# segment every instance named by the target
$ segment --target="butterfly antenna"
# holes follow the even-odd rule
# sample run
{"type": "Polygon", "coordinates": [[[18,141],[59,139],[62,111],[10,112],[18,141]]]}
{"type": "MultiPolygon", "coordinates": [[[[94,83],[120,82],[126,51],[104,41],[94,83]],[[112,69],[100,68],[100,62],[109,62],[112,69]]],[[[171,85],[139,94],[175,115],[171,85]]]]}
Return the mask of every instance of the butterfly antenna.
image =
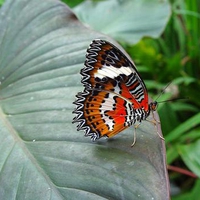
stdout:
{"type": "Polygon", "coordinates": [[[184,98],[178,98],[170,99],[158,102],[159,103],[163,103],[172,101],[183,100],[188,100],[190,98],[188,97],[184,98]]]}
{"type": "MultiPolygon", "coordinates": [[[[164,93],[167,88],[172,82],[169,82],[161,91],[160,93],[155,100],[156,102],[160,97],[163,93],[164,93]]],[[[159,103],[160,103],[160,102],[159,101],[159,103]]]]}

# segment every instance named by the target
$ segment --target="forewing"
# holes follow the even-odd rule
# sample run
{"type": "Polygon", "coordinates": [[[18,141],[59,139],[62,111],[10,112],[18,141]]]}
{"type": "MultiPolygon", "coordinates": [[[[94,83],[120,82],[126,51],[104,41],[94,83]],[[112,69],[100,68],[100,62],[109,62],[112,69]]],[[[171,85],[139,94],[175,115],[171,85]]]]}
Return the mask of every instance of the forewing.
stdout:
{"type": "Polygon", "coordinates": [[[102,90],[111,91],[126,98],[133,103],[135,108],[139,108],[143,107],[146,112],[148,109],[148,96],[147,91],[145,85],[135,67],[133,63],[116,47],[112,44],[106,41],[100,40],[94,40],[87,51],[85,66],[81,71],[82,77],[82,81],[83,85],[87,88],[94,88],[102,90]]]}

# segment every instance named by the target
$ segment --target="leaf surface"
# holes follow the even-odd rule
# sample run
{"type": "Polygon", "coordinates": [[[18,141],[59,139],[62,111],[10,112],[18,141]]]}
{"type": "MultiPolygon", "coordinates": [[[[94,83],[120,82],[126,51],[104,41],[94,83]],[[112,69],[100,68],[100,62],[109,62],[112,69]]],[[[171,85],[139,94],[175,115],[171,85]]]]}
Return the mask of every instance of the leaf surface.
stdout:
{"type": "Polygon", "coordinates": [[[1,9],[0,14],[0,92],[0,147],[1,151],[0,160],[0,199],[80,199],[158,199],[167,199],[169,195],[168,178],[166,170],[164,142],[158,137],[154,125],[148,122],[143,122],[137,130],[137,142],[133,148],[130,147],[133,139],[133,126],[112,139],[102,139],[94,143],[83,136],[83,132],[78,132],[72,123],[74,105],[72,103],[75,99],[75,94],[83,89],[80,83],[81,78],[79,72],[83,66],[86,50],[92,40],[96,38],[112,40],[85,27],[79,22],[74,14],[61,1],[51,0],[42,1],[36,0],[8,0],[1,9]]]}
{"type": "Polygon", "coordinates": [[[104,33],[116,39],[130,44],[134,44],[138,42],[143,37],[147,36],[154,37],[158,37],[163,31],[169,19],[171,12],[170,5],[167,0],[155,0],[151,1],[147,0],[128,0],[124,1],[114,0],[110,0],[108,1],[85,1],[81,4],[74,8],[74,10],[77,14],[80,20],[94,28],[94,29],[104,33]]]}

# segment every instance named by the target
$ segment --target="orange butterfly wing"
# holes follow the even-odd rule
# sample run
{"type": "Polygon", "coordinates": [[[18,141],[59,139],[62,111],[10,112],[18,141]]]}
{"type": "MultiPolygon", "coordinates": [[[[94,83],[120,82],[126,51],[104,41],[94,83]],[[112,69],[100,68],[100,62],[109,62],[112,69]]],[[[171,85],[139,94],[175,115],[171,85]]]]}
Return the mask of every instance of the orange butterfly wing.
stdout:
{"type": "Polygon", "coordinates": [[[86,136],[91,136],[92,140],[95,140],[103,136],[111,137],[115,135],[136,122],[145,119],[149,115],[148,94],[144,83],[140,77],[133,63],[116,47],[107,41],[99,40],[94,40],[87,51],[85,66],[81,71],[82,77],[82,83],[85,88],[83,92],[78,93],[76,102],[74,102],[77,106],[74,112],[76,115],[72,122],[78,122],[77,130],[84,130],[86,136]]]}

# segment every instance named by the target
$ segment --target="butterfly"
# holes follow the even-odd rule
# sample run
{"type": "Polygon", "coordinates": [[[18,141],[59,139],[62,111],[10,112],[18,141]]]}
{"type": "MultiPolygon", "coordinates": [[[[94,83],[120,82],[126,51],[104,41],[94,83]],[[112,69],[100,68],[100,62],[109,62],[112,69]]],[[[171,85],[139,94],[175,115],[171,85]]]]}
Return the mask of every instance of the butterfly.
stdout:
{"type": "MultiPolygon", "coordinates": [[[[92,42],[87,50],[85,65],[81,72],[82,78],[81,82],[84,87],[84,91],[77,93],[75,103],[76,107],[73,113],[76,115],[73,120],[73,123],[78,122],[77,129],[85,131],[85,136],[90,136],[92,141],[94,141],[104,136],[111,137],[117,134],[130,126],[135,124],[136,122],[140,124],[142,120],[146,120],[151,111],[155,111],[157,107],[157,101],[149,103],[148,93],[145,84],[139,74],[133,62],[128,59],[118,48],[109,42],[104,40],[97,39],[92,42]]],[[[134,145],[135,139],[132,145],[134,145]]]]}

